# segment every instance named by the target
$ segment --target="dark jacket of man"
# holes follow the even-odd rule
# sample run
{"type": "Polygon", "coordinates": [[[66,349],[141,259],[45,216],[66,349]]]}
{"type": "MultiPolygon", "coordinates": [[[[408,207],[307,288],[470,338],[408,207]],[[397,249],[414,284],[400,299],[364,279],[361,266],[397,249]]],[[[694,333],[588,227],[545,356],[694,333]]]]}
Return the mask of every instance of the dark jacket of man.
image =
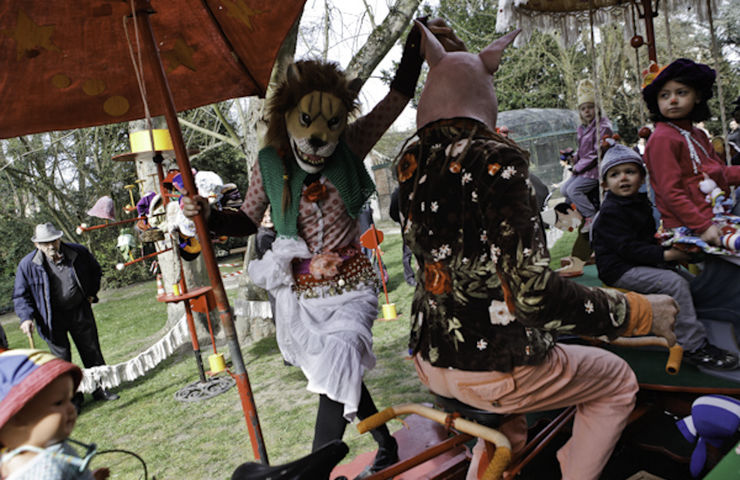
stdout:
{"type": "MultiPolygon", "coordinates": [[[[23,258],[18,266],[16,274],[13,295],[14,306],[16,314],[20,319],[21,323],[26,320],[34,320],[40,335],[45,341],[51,339],[52,321],[52,314],[49,277],[44,267],[44,255],[40,250],[36,249],[23,258]]],[[[93,302],[97,302],[97,294],[99,290],[102,273],[101,267],[91,253],[84,246],[73,243],[61,243],[61,250],[65,257],[70,259],[75,273],[76,281],[86,298],[93,298],[93,302]]],[[[88,302],[83,302],[83,308],[90,308],[88,302]]]]}

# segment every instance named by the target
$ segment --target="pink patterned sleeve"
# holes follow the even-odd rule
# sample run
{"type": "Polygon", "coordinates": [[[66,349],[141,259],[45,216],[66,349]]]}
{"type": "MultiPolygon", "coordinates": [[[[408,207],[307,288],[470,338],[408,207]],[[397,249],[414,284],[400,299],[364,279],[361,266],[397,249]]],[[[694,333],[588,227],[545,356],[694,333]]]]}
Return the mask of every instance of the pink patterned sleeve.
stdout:
{"type": "Polygon", "coordinates": [[[387,95],[366,115],[360,118],[348,126],[345,138],[350,149],[362,160],[401,113],[409,101],[409,98],[393,89],[391,89],[387,95]]]}
{"type": "Polygon", "coordinates": [[[256,225],[260,225],[265,212],[268,206],[269,201],[265,191],[258,162],[255,162],[250,174],[250,182],[243,202],[240,208],[252,221],[256,225]]]}

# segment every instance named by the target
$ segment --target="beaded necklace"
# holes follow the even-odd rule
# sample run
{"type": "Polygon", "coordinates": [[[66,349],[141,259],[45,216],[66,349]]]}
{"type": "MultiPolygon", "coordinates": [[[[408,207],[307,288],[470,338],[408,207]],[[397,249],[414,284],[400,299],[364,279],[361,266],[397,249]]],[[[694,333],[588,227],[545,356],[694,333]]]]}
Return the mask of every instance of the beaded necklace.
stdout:
{"type": "Polygon", "coordinates": [[[694,146],[695,145],[699,147],[706,157],[710,157],[705,148],[694,138],[688,130],[686,130],[671,122],[665,122],[678,131],[684,138],[688,146],[694,174],[698,174],[702,170],[701,165],[701,160],[694,146]]]}

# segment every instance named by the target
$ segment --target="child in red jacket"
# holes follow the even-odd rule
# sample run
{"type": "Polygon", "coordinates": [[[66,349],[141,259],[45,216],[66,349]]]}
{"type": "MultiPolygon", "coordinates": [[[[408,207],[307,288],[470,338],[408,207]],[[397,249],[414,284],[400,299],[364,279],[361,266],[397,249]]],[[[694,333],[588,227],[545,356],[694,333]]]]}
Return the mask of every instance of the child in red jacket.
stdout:
{"type": "MultiPolygon", "coordinates": [[[[652,64],[643,85],[642,95],[655,123],[655,130],[650,136],[645,149],[645,159],[657,207],[660,212],[664,228],[669,229],[686,226],[710,245],[721,246],[721,230],[713,221],[713,208],[699,184],[707,178],[714,181],[719,189],[729,194],[729,186],[740,185],[740,166],[729,166],[717,156],[706,134],[693,124],[710,118],[709,101],[717,72],[705,65],[681,57],[662,69],[652,64]]],[[[702,272],[691,285],[698,316],[702,318],[724,320],[740,324],[740,266],[715,255],[707,255],[702,272]]]]}

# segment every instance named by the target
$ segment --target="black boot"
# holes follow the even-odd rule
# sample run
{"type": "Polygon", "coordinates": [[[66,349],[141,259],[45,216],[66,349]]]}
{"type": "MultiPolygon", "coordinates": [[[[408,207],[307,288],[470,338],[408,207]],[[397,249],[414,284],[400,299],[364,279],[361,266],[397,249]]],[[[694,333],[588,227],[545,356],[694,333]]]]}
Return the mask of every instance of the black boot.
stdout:
{"type": "Polygon", "coordinates": [[[384,441],[385,446],[380,446],[376,454],[373,464],[367,466],[360,474],[356,476],[354,480],[360,480],[385,469],[399,461],[398,450],[398,444],[394,437],[391,436],[384,441]]]}
{"type": "Polygon", "coordinates": [[[106,390],[101,387],[97,388],[92,394],[93,398],[96,400],[112,401],[121,398],[117,394],[110,392],[106,390]]]}
{"type": "Polygon", "coordinates": [[[72,398],[72,402],[78,415],[80,414],[84,400],[84,394],[81,392],[76,392],[72,398]]]}

